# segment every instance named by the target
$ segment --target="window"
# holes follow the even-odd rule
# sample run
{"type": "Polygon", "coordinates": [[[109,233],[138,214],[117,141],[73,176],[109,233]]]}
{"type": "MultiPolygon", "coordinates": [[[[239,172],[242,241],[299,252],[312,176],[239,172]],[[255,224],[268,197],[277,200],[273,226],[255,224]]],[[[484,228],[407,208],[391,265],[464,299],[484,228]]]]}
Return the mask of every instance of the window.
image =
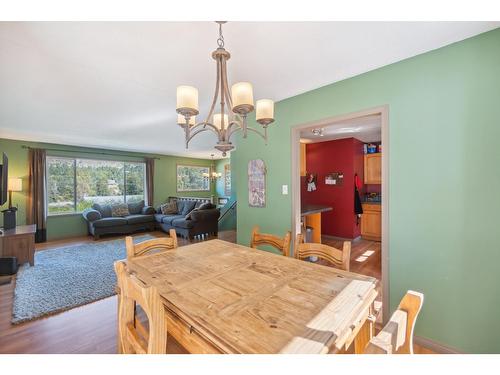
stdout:
{"type": "Polygon", "coordinates": [[[181,165],[177,165],[177,192],[194,191],[210,191],[210,179],[206,177],[210,175],[210,167],[194,166],[181,165]]]}
{"type": "Polygon", "coordinates": [[[128,203],[138,202],[145,199],[145,163],[84,159],[57,157],[47,157],[47,202],[49,215],[80,212],[96,203],[103,204],[128,203]]]}

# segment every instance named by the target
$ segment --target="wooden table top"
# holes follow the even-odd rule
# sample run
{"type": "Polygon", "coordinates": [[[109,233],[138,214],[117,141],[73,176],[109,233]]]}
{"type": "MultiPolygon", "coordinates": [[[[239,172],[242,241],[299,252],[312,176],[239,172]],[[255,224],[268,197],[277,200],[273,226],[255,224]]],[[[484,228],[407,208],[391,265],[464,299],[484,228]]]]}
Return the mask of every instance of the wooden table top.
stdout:
{"type": "Polygon", "coordinates": [[[19,225],[14,228],[10,229],[8,229],[0,228],[2,232],[0,235],[4,237],[20,235],[29,234],[34,234],[36,231],[36,226],[37,225],[34,224],[30,225],[19,225]]]}
{"type": "Polygon", "coordinates": [[[128,269],[144,282],[156,286],[167,309],[175,314],[224,352],[229,353],[284,353],[299,352],[318,353],[342,348],[355,328],[361,314],[374,300],[377,294],[375,288],[377,279],[266,252],[219,240],[212,240],[181,247],[172,251],[140,257],[128,262],[128,269]]]}

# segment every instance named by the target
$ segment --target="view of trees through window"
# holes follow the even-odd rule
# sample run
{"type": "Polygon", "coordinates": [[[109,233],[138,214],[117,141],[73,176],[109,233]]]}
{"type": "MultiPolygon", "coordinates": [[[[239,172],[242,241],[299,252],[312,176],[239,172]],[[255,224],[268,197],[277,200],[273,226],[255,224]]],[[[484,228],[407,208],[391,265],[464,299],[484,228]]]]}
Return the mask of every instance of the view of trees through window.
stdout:
{"type": "Polygon", "coordinates": [[[210,183],[208,176],[210,172],[210,167],[193,166],[181,165],[177,165],[177,191],[181,192],[184,191],[210,191],[210,183]]]}
{"type": "Polygon", "coordinates": [[[96,203],[103,204],[128,203],[137,202],[144,199],[145,185],[145,163],[83,159],[78,159],[59,157],[47,157],[47,191],[48,213],[53,214],[80,212],[96,203]]]}

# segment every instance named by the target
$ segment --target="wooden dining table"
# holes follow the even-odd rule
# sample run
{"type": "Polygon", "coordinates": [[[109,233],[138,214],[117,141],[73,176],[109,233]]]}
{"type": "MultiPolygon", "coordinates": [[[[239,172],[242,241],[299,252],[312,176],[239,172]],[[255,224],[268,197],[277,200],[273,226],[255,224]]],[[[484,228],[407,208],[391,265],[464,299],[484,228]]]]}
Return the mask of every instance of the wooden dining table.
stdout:
{"type": "Polygon", "coordinates": [[[373,331],[372,306],[377,295],[375,278],[348,272],[216,239],[184,246],[170,251],[138,257],[127,262],[128,270],[146,284],[156,286],[164,305],[168,332],[190,353],[341,353],[349,348],[357,353],[362,352],[370,339],[373,331]]]}

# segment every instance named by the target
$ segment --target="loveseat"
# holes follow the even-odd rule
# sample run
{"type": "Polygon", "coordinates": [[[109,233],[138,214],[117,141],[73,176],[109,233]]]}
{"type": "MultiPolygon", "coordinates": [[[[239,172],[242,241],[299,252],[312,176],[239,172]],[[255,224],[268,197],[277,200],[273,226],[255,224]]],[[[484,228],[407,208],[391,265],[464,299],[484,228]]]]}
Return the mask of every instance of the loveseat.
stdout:
{"type": "Polygon", "coordinates": [[[82,214],[88,226],[88,233],[93,236],[96,241],[102,234],[127,234],[143,230],[154,230],[156,226],[155,217],[154,218],[155,211],[153,207],[145,205],[144,201],[136,203],[131,203],[127,204],[129,213],[128,215],[119,217],[112,215],[112,207],[108,205],[93,204],[92,208],[84,210],[82,214]]]}
{"type": "Polygon", "coordinates": [[[177,204],[177,212],[170,214],[163,214],[161,210],[161,206],[158,206],[155,211],[154,218],[158,227],[167,232],[171,229],[175,229],[177,235],[191,239],[199,235],[207,234],[218,235],[218,219],[220,215],[220,210],[214,206],[209,198],[173,197],[169,197],[168,201],[176,200],[177,204]]]}

